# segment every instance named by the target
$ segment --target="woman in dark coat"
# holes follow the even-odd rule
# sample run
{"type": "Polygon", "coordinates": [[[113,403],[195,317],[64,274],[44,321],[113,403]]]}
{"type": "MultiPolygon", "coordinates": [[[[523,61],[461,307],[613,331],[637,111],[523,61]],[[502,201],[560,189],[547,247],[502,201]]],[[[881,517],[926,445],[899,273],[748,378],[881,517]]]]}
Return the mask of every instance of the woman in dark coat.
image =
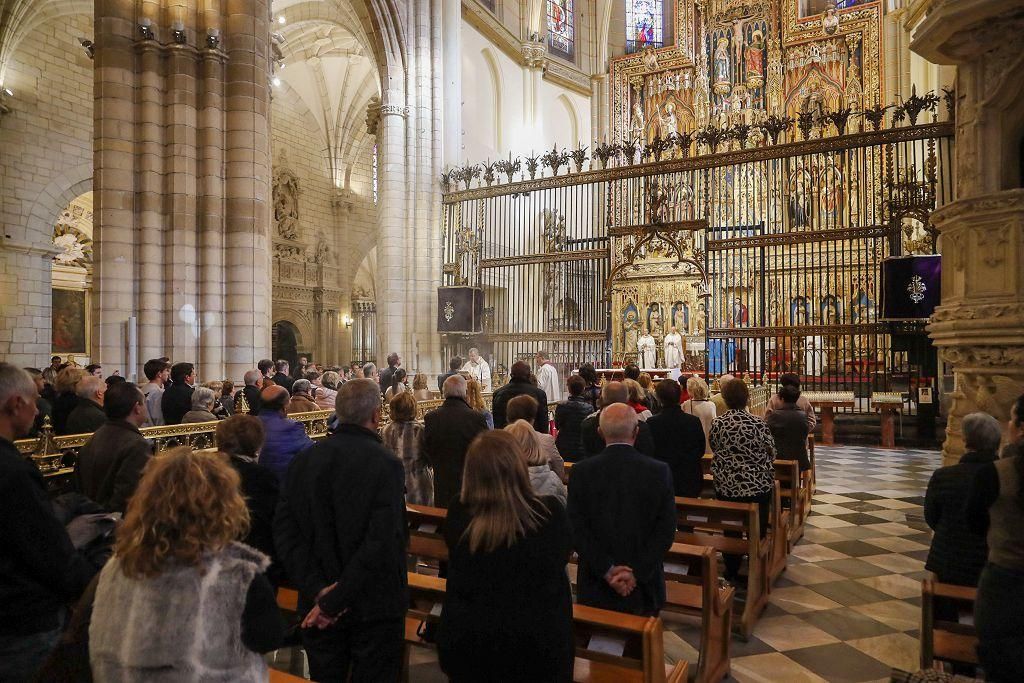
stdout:
{"type": "Polygon", "coordinates": [[[555,498],[534,496],[525,463],[511,434],[488,430],[477,437],[467,452],[462,490],[449,509],[444,533],[450,556],[446,594],[437,637],[440,665],[452,682],[494,680],[500,668],[502,681],[571,682],[574,656],[571,592],[565,569],[571,547],[571,535],[565,510],[555,498]]]}

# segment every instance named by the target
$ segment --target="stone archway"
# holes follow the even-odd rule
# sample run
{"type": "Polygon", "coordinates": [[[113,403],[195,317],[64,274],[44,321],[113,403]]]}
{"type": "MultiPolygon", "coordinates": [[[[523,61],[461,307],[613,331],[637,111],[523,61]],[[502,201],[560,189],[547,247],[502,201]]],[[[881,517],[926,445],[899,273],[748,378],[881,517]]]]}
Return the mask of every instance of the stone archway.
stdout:
{"type": "Polygon", "coordinates": [[[286,320],[279,320],[274,322],[272,332],[272,351],[274,360],[282,359],[287,360],[292,367],[296,366],[300,350],[303,350],[301,333],[296,325],[286,320]]]}

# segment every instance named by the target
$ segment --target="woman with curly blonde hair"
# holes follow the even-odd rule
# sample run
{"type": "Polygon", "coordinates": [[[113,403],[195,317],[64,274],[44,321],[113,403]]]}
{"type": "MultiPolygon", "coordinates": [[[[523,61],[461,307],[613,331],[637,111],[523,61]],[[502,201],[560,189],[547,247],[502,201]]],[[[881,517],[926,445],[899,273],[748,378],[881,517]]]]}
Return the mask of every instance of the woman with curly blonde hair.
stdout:
{"type": "Polygon", "coordinates": [[[118,531],[114,555],[101,572],[97,586],[90,630],[90,662],[95,680],[166,682],[209,680],[215,671],[218,681],[267,681],[268,670],[260,654],[277,648],[284,634],[273,589],[263,573],[270,562],[265,555],[237,541],[249,528],[249,512],[239,490],[239,477],[222,454],[195,452],[182,446],[150,459],[118,531]]]}

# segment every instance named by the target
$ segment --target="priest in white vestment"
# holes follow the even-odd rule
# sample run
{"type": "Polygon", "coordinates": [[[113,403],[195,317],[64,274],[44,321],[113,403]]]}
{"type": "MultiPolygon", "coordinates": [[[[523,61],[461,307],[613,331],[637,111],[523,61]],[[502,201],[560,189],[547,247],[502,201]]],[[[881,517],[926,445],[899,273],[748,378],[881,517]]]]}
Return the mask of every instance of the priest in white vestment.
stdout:
{"type": "Polygon", "coordinates": [[[670,327],[670,333],[664,337],[664,354],[666,367],[670,369],[677,369],[681,367],[683,342],[682,338],[678,332],[676,327],[670,327]]]}
{"type": "Polygon", "coordinates": [[[461,369],[462,372],[467,372],[481,384],[481,388],[483,392],[491,392],[492,388],[492,379],[489,364],[481,357],[477,348],[470,348],[468,354],[468,359],[461,369]]]}
{"type": "Polygon", "coordinates": [[[562,400],[561,379],[557,370],[550,362],[545,351],[538,351],[535,359],[537,368],[535,372],[539,388],[544,391],[549,402],[558,402],[562,400]]]}
{"type": "Polygon", "coordinates": [[[657,359],[657,348],[655,340],[649,331],[645,331],[640,337],[638,341],[638,349],[641,362],[641,368],[648,369],[652,369],[656,367],[657,359]]]}

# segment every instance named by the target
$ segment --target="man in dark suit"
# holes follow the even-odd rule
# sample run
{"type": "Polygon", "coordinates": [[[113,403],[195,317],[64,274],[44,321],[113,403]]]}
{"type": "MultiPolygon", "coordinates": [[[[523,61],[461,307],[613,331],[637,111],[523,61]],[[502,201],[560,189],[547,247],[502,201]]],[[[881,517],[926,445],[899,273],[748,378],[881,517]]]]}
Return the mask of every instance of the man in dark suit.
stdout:
{"type": "Polygon", "coordinates": [[[443,392],[443,385],[448,378],[459,373],[464,362],[460,356],[455,356],[450,361],[449,368],[449,372],[437,376],[438,391],[443,392]]]}
{"type": "Polygon", "coordinates": [[[466,403],[467,381],[460,375],[453,375],[446,380],[442,387],[445,402],[439,407],[425,414],[422,454],[427,463],[434,467],[434,505],[441,508],[447,508],[451,500],[460,493],[465,456],[470,444],[479,433],[488,430],[484,413],[475,410],[466,403]]]}
{"type": "Polygon", "coordinates": [[[107,385],[99,376],[87,375],[79,381],[75,390],[79,400],[75,407],[68,416],[64,430],[64,434],[83,434],[95,432],[106,420],[106,416],[103,411],[103,407],[107,385]]]}
{"type": "Polygon", "coordinates": [[[172,383],[164,392],[161,402],[161,407],[166,425],[180,425],[185,414],[191,410],[192,403],[193,385],[195,380],[193,363],[180,362],[173,365],[171,369],[171,379],[172,383]]]}
{"type": "Polygon", "coordinates": [[[600,455],[583,460],[574,466],[569,485],[567,508],[579,559],[577,578],[579,604],[641,615],[657,616],[665,601],[664,556],[672,544],[676,529],[676,514],[671,473],[668,466],[642,454],[634,448],[639,423],[635,411],[628,405],[613,404],[603,409],[600,419],[600,429],[608,446],[600,455]]]}
{"type": "Polygon", "coordinates": [[[313,680],[328,682],[398,681],[401,672],[405,613],[408,606],[406,574],[406,535],[404,493],[404,469],[400,460],[382,444],[376,432],[381,416],[381,394],[375,380],[355,379],[343,385],[337,398],[338,431],[293,459],[281,490],[274,526],[274,541],[290,581],[299,588],[299,609],[306,614],[302,636],[313,680]]]}
{"type": "Polygon", "coordinates": [[[492,402],[492,411],[495,429],[503,429],[507,423],[507,417],[506,412],[507,404],[511,399],[524,394],[533,397],[538,403],[537,412],[533,422],[535,430],[541,433],[549,433],[548,406],[548,398],[544,391],[530,382],[530,366],[524,361],[518,361],[511,366],[509,383],[494,392],[492,402]]]}
{"type": "Polygon", "coordinates": [[[382,394],[386,393],[387,389],[391,387],[394,375],[396,371],[401,364],[401,359],[399,353],[393,352],[387,356],[387,361],[388,367],[379,373],[379,383],[382,394]]]}
{"type": "Polygon", "coordinates": [[[275,362],[276,373],[271,378],[277,385],[285,388],[290,395],[294,380],[289,373],[290,363],[286,360],[281,359],[275,362]]]}
{"type": "Polygon", "coordinates": [[[660,413],[649,418],[646,423],[650,429],[655,449],[653,457],[667,464],[672,472],[675,496],[698,497],[703,486],[703,476],[702,459],[707,445],[700,419],[683,412],[680,405],[681,389],[678,382],[670,378],[664,378],[657,383],[655,391],[662,408],[660,413]]]}
{"type": "Polygon", "coordinates": [[[775,408],[765,416],[765,420],[774,438],[778,459],[798,461],[801,472],[811,468],[807,447],[809,428],[806,411],[798,404],[801,394],[799,387],[791,384],[782,384],[779,390],[775,408]]]}
{"type": "Polygon", "coordinates": [[[261,392],[263,384],[263,376],[259,370],[249,370],[243,376],[244,387],[234,395],[235,414],[241,413],[240,397],[244,395],[248,408],[248,414],[256,416],[261,408],[261,392]]]}
{"type": "MultiPolygon", "coordinates": [[[[600,454],[605,448],[605,442],[599,431],[599,422],[600,410],[598,413],[590,415],[584,419],[580,426],[583,457],[590,457],[600,454]]],[[[614,404],[628,404],[628,389],[622,382],[609,382],[602,388],[601,399],[602,409],[614,404]]],[[[650,429],[646,422],[640,420],[635,445],[636,449],[645,455],[653,457],[655,453],[655,448],[650,429]]]]}
{"type": "Polygon", "coordinates": [[[81,450],[75,466],[74,477],[77,490],[107,510],[123,513],[131,496],[136,488],[143,469],[153,453],[153,443],[144,438],[138,428],[146,422],[145,397],[135,384],[126,382],[113,385],[107,390],[104,400],[104,409],[107,420],[92,436],[81,450]]]}

